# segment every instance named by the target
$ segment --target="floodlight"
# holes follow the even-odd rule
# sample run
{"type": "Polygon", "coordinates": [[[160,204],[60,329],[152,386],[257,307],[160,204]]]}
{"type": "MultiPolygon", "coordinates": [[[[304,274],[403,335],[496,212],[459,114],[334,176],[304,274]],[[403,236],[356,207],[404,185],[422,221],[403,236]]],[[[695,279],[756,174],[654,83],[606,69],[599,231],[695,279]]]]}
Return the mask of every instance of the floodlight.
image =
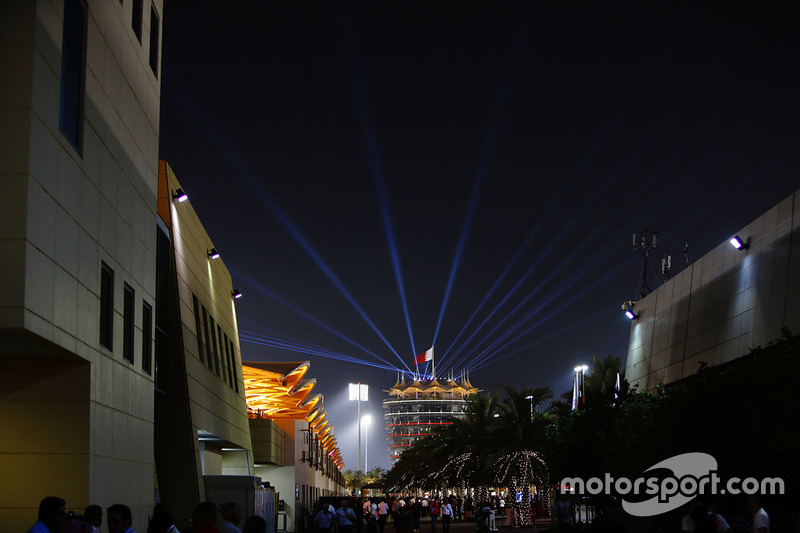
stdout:
{"type": "Polygon", "coordinates": [[[628,300],[622,304],[622,309],[628,319],[633,320],[637,319],[638,315],[632,310],[636,302],[632,300],[628,300]]]}
{"type": "Polygon", "coordinates": [[[242,297],[244,295],[238,290],[234,290],[232,293],[232,295],[234,299],[238,299],[242,297]]]}
{"type": "Polygon", "coordinates": [[[364,401],[368,401],[368,385],[359,383],[358,384],[350,383],[349,386],[349,400],[353,401],[357,400],[364,401]]]}
{"type": "Polygon", "coordinates": [[[220,255],[216,248],[211,248],[208,252],[208,257],[211,259],[216,259],[220,257],[220,255]]]}
{"type": "Polygon", "coordinates": [[[748,248],[747,242],[743,241],[738,235],[733,237],[729,240],[729,241],[732,246],[738,250],[743,250],[748,248]]]}
{"type": "Polygon", "coordinates": [[[184,192],[182,188],[179,188],[174,191],[172,197],[180,203],[184,202],[188,199],[188,195],[184,192]]]}
{"type": "Polygon", "coordinates": [[[368,401],[368,384],[356,383],[349,383],[349,400],[353,401],[357,401],[358,438],[358,470],[361,470],[361,428],[362,422],[360,405],[362,401],[368,401]]]}

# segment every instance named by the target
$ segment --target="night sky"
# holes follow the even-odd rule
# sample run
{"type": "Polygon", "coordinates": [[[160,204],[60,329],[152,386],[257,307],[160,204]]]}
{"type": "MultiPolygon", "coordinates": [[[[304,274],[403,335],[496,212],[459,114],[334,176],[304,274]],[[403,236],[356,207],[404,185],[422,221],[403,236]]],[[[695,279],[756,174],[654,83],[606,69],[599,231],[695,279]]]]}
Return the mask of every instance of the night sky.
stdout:
{"type": "MultiPolygon", "coordinates": [[[[363,409],[380,421],[384,391],[394,383],[396,370],[435,343],[438,376],[470,367],[472,384],[491,392],[502,382],[514,387],[550,385],[557,396],[570,387],[573,367],[596,356],[626,355],[630,326],[619,306],[637,295],[641,258],[631,252],[631,234],[644,228],[661,232],[653,263],[659,271],[662,254],[672,254],[673,275],[684,266],[683,245],[687,241],[692,262],[800,187],[800,68],[797,20],[792,2],[693,3],[585,5],[575,2],[396,2],[346,3],[166,1],[163,16],[161,153],[176,173],[244,298],[236,302],[244,360],[310,361],[317,392],[322,392],[348,469],[356,467],[355,405],[346,401],[348,381],[369,383],[371,400],[363,409]],[[256,336],[307,348],[315,354],[293,352],[248,341],[256,336]]],[[[372,424],[368,466],[390,466],[382,424],[372,424]]]]}

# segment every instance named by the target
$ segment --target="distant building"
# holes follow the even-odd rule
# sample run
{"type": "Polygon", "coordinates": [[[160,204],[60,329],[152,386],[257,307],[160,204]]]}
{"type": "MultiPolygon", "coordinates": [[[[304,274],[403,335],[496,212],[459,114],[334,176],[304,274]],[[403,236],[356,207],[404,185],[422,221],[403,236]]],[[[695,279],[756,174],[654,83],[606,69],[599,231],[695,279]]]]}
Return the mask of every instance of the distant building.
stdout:
{"type": "Polygon", "coordinates": [[[393,462],[418,439],[441,430],[444,426],[451,425],[453,419],[463,419],[465,415],[465,406],[467,397],[481,391],[470,383],[468,375],[457,381],[451,377],[440,381],[435,378],[416,380],[407,385],[403,374],[387,392],[390,397],[383,402],[390,456],[393,462]]]}
{"type": "Polygon", "coordinates": [[[249,421],[255,467],[255,473],[274,487],[283,503],[277,529],[292,532],[304,530],[304,518],[319,497],[346,494],[345,481],[341,471],[344,466],[332,426],[324,409],[322,395],[312,393],[316,380],[303,378],[311,365],[306,362],[245,362],[243,368],[249,421]]]}
{"type": "Polygon", "coordinates": [[[625,378],[646,391],[684,378],[697,372],[702,361],[714,365],[726,363],[748,354],[751,348],[764,346],[781,338],[785,327],[794,334],[800,333],[800,190],[786,198],[777,205],[730,237],[738,236],[742,246],[738,249],[727,240],[635,304],[632,310],[636,317],[632,322],[625,378]]]}

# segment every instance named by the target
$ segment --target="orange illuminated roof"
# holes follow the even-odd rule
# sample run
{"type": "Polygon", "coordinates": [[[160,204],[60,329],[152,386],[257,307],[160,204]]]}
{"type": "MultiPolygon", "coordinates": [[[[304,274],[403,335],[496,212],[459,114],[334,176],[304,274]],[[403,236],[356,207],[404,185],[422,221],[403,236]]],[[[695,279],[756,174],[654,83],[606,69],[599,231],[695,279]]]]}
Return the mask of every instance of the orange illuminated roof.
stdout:
{"type": "Polygon", "coordinates": [[[327,454],[340,470],[344,465],[333,434],[333,429],[323,408],[323,396],[319,394],[310,394],[316,383],[315,379],[302,379],[311,365],[307,360],[303,362],[245,362],[242,366],[245,395],[248,410],[254,412],[260,418],[306,420],[327,454]]]}

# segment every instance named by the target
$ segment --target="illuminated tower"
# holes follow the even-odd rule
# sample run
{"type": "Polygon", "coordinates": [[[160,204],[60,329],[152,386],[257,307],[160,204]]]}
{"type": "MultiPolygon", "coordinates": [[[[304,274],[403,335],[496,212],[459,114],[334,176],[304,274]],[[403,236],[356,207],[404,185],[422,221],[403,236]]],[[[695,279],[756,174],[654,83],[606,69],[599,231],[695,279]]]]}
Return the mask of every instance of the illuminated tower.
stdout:
{"type": "Polygon", "coordinates": [[[480,391],[469,382],[469,378],[466,374],[457,383],[452,374],[449,379],[441,381],[435,379],[417,379],[408,385],[404,375],[399,377],[394,385],[387,391],[389,398],[383,401],[390,456],[393,462],[397,460],[402,452],[413,445],[417,439],[436,432],[444,426],[452,424],[452,419],[462,419],[466,416],[464,411],[467,397],[480,391]]]}

